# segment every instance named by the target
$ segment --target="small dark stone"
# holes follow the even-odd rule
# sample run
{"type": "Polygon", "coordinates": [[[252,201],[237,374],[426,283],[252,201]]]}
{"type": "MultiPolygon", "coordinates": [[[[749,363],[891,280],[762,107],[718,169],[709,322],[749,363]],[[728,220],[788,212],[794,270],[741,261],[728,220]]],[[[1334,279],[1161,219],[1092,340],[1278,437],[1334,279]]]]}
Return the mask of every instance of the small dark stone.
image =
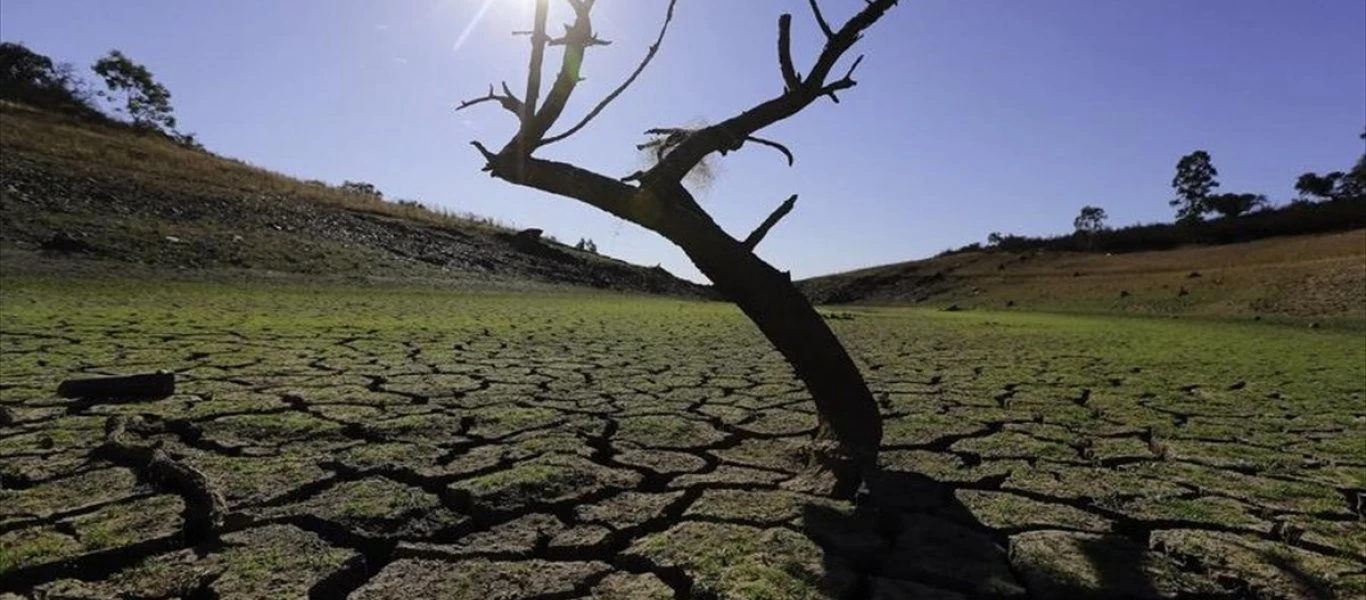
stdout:
{"type": "Polygon", "coordinates": [[[1130,296],[1130,292],[1126,290],[1121,290],[1119,295],[1121,298],[1125,298],[1130,296]]]}
{"type": "Polygon", "coordinates": [[[955,304],[953,304],[946,307],[942,310],[946,312],[957,312],[962,310],[962,308],[955,304]]]}
{"type": "Polygon", "coordinates": [[[1193,271],[1187,275],[1188,278],[1198,278],[1202,276],[1198,271],[1193,271]]]}
{"type": "Polygon", "coordinates": [[[39,245],[41,249],[58,252],[73,253],[89,253],[94,251],[94,247],[83,239],[79,239],[64,232],[58,232],[41,241],[39,245]]]}

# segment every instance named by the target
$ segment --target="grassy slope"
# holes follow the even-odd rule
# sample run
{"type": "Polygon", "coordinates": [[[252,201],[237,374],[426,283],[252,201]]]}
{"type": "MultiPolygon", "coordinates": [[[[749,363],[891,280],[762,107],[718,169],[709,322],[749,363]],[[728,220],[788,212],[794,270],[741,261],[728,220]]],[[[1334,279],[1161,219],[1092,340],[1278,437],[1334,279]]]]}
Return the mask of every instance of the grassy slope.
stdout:
{"type": "Polygon", "coordinates": [[[963,308],[1015,308],[1091,312],[1307,317],[1354,321],[1366,318],[1366,229],[1343,233],[1276,238],[1240,244],[1111,255],[1079,253],[970,253],[876,267],[805,280],[799,285],[818,302],[910,303],[927,302],[937,306],[956,304],[963,308]]]}
{"type": "Polygon", "coordinates": [[[662,272],[583,252],[547,240],[530,248],[514,243],[513,231],[492,221],[400,205],[305,182],[236,161],[181,148],[162,139],[135,135],[122,128],[93,124],[0,101],[0,250],[6,250],[10,271],[29,262],[15,252],[34,249],[55,235],[66,235],[91,246],[82,256],[120,265],[137,264],[180,269],[231,269],[366,278],[563,283],[636,291],[692,292],[692,287],[662,272]]]}

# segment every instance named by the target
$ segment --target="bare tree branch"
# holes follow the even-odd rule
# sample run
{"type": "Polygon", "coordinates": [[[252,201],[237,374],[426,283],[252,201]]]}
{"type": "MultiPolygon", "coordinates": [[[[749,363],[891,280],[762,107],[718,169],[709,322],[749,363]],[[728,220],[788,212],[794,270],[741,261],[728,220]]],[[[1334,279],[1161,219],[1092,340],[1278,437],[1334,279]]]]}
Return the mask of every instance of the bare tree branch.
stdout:
{"type": "Polygon", "coordinates": [[[864,31],[896,4],[898,0],[871,0],[854,16],[829,38],[811,71],[798,87],[757,105],[727,120],[697,131],[675,147],[658,163],[638,179],[647,186],[668,182],[678,182],[708,154],[725,150],[735,150],[757,131],[796,114],[818,98],[855,85],[849,76],[827,86],[825,80],[834,65],[858,40],[864,31]]]}
{"type": "Polygon", "coordinates": [[[791,15],[784,13],[779,18],[778,50],[780,67],[784,81],[786,90],[794,90],[801,86],[800,77],[793,64],[790,45],[791,31],[791,15]]]}
{"type": "Polygon", "coordinates": [[[564,47],[560,70],[542,106],[536,110],[534,119],[524,125],[524,137],[527,141],[524,153],[529,154],[542,144],[542,140],[546,133],[561,116],[574,89],[581,80],[580,72],[586,49],[591,46],[602,45],[606,43],[596,37],[592,30],[590,14],[593,4],[593,0],[567,0],[575,12],[574,23],[565,26],[565,34],[554,43],[564,47]]]}
{"type": "Polygon", "coordinates": [[[821,30],[827,39],[835,37],[835,34],[828,23],[825,19],[819,7],[817,0],[809,0],[810,7],[821,30]]]}
{"type": "Polygon", "coordinates": [[[793,194],[776,209],[743,241],[742,245],[749,251],[753,251],[771,229],[774,226],[793,209],[798,196],[793,194]]]}
{"type": "Polygon", "coordinates": [[[755,136],[748,136],[745,141],[749,142],[753,142],[774,148],[783,154],[787,158],[788,166],[794,165],[795,158],[792,152],[787,147],[780,143],[755,136]]]}
{"type": "Polygon", "coordinates": [[[536,0],[531,40],[532,50],[529,62],[527,86],[521,117],[522,127],[509,145],[515,144],[521,153],[526,154],[532,146],[531,124],[534,120],[539,98],[544,54],[548,39],[545,32],[548,16],[549,0],[536,0]]]}
{"type": "Polygon", "coordinates": [[[489,92],[484,96],[470,100],[462,101],[456,109],[458,111],[484,102],[495,101],[499,103],[503,108],[511,112],[520,119],[523,113],[523,109],[522,102],[513,95],[505,82],[502,85],[504,93],[501,95],[495,94],[493,87],[490,83],[489,92]]]}
{"type": "Polygon", "coordinates": [[[649,48],[646,55],[627,79],[600,102],[581,120],[572,127],[560,134],[543,139],[539,144],[542,146],[557,142],[569,137],[583,128],[598,115],[630,86],[645,69],[657,53],[673,18],[674,10],[677,0],[670,0],[665,18],[655,41],[649,48]]]}
{"type": "Polygon", "coordinates": [[[857,83],[852,77],[855,70],[863,60],[864,56],[860,55],[853,63],[842,78],[822,88],[821,95],[827,95],[836,103],[840,102],[838,97],[835,92],[839,90],[846,89],[854,87],[857,83]]]}

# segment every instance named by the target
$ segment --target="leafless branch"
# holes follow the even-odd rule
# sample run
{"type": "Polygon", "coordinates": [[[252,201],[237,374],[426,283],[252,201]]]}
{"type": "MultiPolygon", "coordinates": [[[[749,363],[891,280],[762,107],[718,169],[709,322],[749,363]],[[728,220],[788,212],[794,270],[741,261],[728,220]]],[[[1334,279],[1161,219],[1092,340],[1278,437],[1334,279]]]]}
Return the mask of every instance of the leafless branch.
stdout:
{"type": "Polygon", "coordinates": [[[784,81],[787,90],[794,90],[801,86],[800,77],[793,64],[790,45],[791,31],[791,15],[784,13],[779,18],[778,50],[780,67],[784,81]]]}
{"type": "Polygon", "coordinates": [[[542,106],[536,109],[534,120],[524,125],[524,139],[528,140],[524,153],[529,154],[542,144],[544,136],[562,114],[577,84],[582,80],[580,73],[586,49],[604,43],[593,34],[590,14],[593,4],[593,0],[567,0],[576,13],[573,23],[565,26],[565,33],[558,44],[564,47],[560,70],[542,106]]]}
{"type": "Polygon", "coordinates": [[[810,6],[818,25],[825,36],[828,39],[835,37],[835,33],[831,28],[829,24],[825,19],[819,7],[817,0],[809,0],[810,6]]]}
{"type": "Polygon", "coordinates": [[[456,109],[458,111],[484,102],[495,101],[499,103],[503,108],[511,112],[521,118],[523,111],[522,102],[513,95],[505,82],[502,85],[504,93],[501,95],[495,94],[492,84],[490,85],[488,93],[484,96],[470,100],[462,101],[456,109]]]}
{"type": "Polygon", "coordinates": [[[521,115],[522,125],[517,135],[511,143],[516,144],[521,153],[526,153],[532,146],[531,127],[529,126],[534,120],[539,100],[544,54],[548,39],[545,32],[548,16],[549,0],[536,0],[531,40],[532,50],[529,62],[527,88],[521,115]]]}
{"type": "Polygon", "coordinates": [[[774,148],[783,154],[787,159],[788,165],[793,166],[795,159],[793,153],[787,147],[780,143],[755,136],[749,136],[744,140],[748,142],[753,142],[774,148]]]}
{"type": "Polygon", "coordinates": [[[798,196],[794,193],[769,215],[742,243],[744,247],[752,252],[772,228],[774,226],[793,209],[796,200],[798,196]]]}
{"type": "Polygon", "coordinates": [[[855,70],[863,60],[864,56],[860,55],[853,63],[842,78],[822,88],[821,95],[827,95],[836,103],[840,102],[838,97],[835,92],[840,90],[854,87],[857,83],[852,77],[855,70]]]}
{"type": "Polygon", "coordinates": [[[631,85],[645,69],[657,53],[666,34],[673,17],[675,7],[677,0],[670,0],[665,18],[655,41],[649,48],[645,56],[628,78],[619,86],[610,93],[581,120],[572,127],[560,134],[548,137],[541,141],[542,146],[557,142],[569,137],[583,128],[596,117],[631,85]]]}
{"type": "Polygon", "coordinates": [[[759,130],[794,115],[819,98],[853,86],[852,71],[843,79],[827,85],[826,78],[835,64],[861,37],[864,32],[896,4],[898,0],[871,0],[827,40],[812,69],[798,87],[786,90],[783,94],[758,104],[729,119],[697,131],[668,152],[664,158],[639,178],[646,186],[661,182],[678,182],[708,154],[725,150],[734,150],[759,130]]]}

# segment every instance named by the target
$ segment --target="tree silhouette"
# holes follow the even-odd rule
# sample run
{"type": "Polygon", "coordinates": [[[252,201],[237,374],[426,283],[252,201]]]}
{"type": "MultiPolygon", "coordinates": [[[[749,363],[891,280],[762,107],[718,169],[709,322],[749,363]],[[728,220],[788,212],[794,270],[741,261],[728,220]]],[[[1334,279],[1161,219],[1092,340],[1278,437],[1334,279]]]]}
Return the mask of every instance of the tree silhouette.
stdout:
{"type": "Polygon", "coordinates": [[[649,167],[623,177],[606,176],[571,164],[532,156],[541,149],[580,132],[634,82],[658,53],[673,16],[676,0],[670,0],[657,37],[633,72],[572,126],[551,135],[579,81],[586,51],[609,43],[596,36],[590,16],[594,0],[566,0],[574,16],[558,38],[547,34],[548,0],[537,0],[534,8],[526,87],[520,99],[504,82],[499,93],[491,85],[486,95],[461,103],[459,109],[493,101],[518,118],[519,130],[496,152],[477,141],[471,142],[485,160],[483,170],[505,181],[572,198],[653,231],[680,247],[715,287],[745,313],[792,366],[814,399],[819,423],[809,456],[809,468],[792,486],[847,495],[874,471],[883,428],[877,405],[859,371],[844,347],[785,272],[780,272],[753,253],[766,234],[794,206],[796,195],[789,197],[762,225],[742,240],[732,237],[701,207],[684,184],[684,178],[708,157],[741,150],[748,144],[764,145],[782,152],[791,164],[793,154],[779,142],[757,137],[758,131],[795,115],[823,97],[838,102],[837,94],[856,85],[853,75],[863,57],[854,59],[842,77],[830,76],[840,60],[875,22],[896,4],[896,0],[868,0],[854,16],[837,29],[827,22],[815,0],[809,2],[825,43],[804,77],[795,68],[791,51],[791,14],[782,14],[778,20],[778,61],[783,85],[782,92],[716,124],[697,127],[658,127],[645,132],[653,140],[642,145],[655,151],[657,160],[649,167]],[[561,48],[562,58],[558,73],[543,99],[542,72],[547,48],[561,48]]]}
{"type": "Polygon", "coordinates": [[[1209,196],[1206,200],[1208,208],[1226,218],[1234,218],[1268,204],[1267,198],[1263,195],[1247,193],[1236,194],[1228,193],[1209,196]]]}
{"type": "Polygon", "coordinates": [[[1090,233],[1094,233],[1104,229],[1104,221],[1108,218],[1103,208],[1091,206],[1084,206],[1080,211],[1079,215],[1074,220],[1074,227],[1077,232],[1090,233]]]}
{"type": "Polygon", "coordinates": [[[378,200],[383,198],[383,193],[373,184],[366,182],[353,181],[347,180],[342,183],[339,189],[344,192],[371,197],[378,200]]]}
{"type": "Polygon", "coordinates": [[[1080,211],[1079,215],[1074,219],[1074,227],[1077,234],[1083,234],[1087,236],[1087,245],[1088,249],[1092,247],[1094,243],[1095,234],[1105,229],[1104,221],[1108,218],[1103,208],[1088,205],[1083,207],[1080,211]]]}
{"type": "Polygon", "coordinates": [[[86,117],[90,117],[98,114],[92,106],[92,99],[84,81],[77,75],[74,68],[69,63],[54,63],[50,57],[35,52],[22,44],[14,42],[0,42],[0,97],[31,105],[86,117]]]}
{"type": "Polygon", "coordinates": [[[1345,174],[1339,171],[1322,175],[1312,172],[1306,172],[1299,176],[1294,188],[1303,200],[1317,199],[1322,200],[1331,199],[1338,184],[1345,174]]]}
{"type": "Polygon", "coordinates": [[[118,50],[112,50],[94,64],[91,69],[103,78],[108,90],[99,92],[100,96],[115,100],[117,96],[122,98],[122,107],[115,107],[116,111],[126,113],[135,127],[172,133],[175,128],[176,122],[170,102],[170,92],[155,80],[151,72],[144,66],[133,61],[118,50]]]}
{"type": "Polygon", "coordinates": [[[1199,220],[1209,209],[1205,202],[1211,191],[1220,185],[1216,179],[1218,173],[1212,163],[1210,155],[1205,150],[1198,150],[1181,158],[1176,167],[1177,172],[1172,181],[1172,186],[1176,191],[1176,197],[1168,203],[1177,209],[1176,217],[1178,221],[1190,221],[1199,220]]]}

